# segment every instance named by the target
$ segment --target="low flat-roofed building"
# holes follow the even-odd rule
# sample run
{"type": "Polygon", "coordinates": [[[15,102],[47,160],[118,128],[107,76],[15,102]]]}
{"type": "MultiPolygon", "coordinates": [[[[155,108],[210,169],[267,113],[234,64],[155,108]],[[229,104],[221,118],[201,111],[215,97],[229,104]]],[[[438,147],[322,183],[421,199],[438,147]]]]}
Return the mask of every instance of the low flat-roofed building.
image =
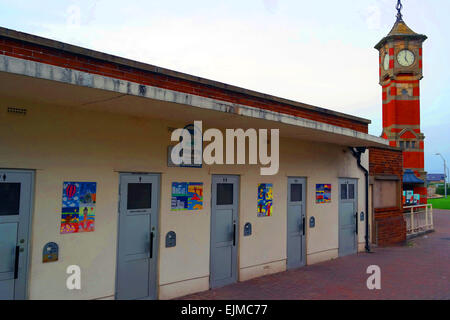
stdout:
{"type": "MultiPolygon", "coordinates": [[[[0,299],[168,299],[224,285],[364,251],[375,238],[373,207],[393,213],[402,204],[400,195],[389,194],[388,198],[376,197],[377,187],[386,186],[391,192],[400,191],[402,171],[391,172],[392,167],[401,167],[401,149],[388,147],[388,140],[368,134],[369,120],[189,75],[0,27],[0,237],[0,299]],[[248,164],[176,165],[170,160],[171,136],[177,128],[191,128],[195,121],[202,121],[203,131],[214,128],[225,134],[227,129],[279,129],[279,171],[273,175],[261,175],[261,165],[248,164]],[[78,266],[81,271],[81,289],[70,290],[66,284],[69,266],[78,266]],[[391,157],[387,166],[382,159],[391,157]]],[[[276,140],[270,136],[268,149],[276,140]]],[[[402,241],[401,231],[394,240],[402,241]]]]}

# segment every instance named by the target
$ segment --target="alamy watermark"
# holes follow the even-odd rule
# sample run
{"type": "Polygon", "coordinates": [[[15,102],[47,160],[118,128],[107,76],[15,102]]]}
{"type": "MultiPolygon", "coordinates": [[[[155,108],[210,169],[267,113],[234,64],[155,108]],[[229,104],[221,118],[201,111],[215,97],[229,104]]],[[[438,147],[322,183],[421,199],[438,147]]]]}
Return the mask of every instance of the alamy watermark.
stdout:
{"type": "Polygon", "coordinates": [[[66,272],[69,276],[66,281],[66,286],[68,290],[81,290],[81,268],[77,265],[71,265],[67,267],[66,272]]]}
{"type": "Polygon", "coordinates": [[[193,164],[200,165],[203,163],[210,165],[216,164],[221,165],[225,164],[230,165],[237,164],[241,165],[246,164],[247,153],[246,150],[246,141],[248,141],[248,164],[253,165],[257,165],[259,159],[259,164],[266,167],[260,168],[260,175],[274,175],[278,173],[279,167],[279,129],[270,129],[270,144],[268,138],[268,129],[260,129],[258,130],[250,128],[245,131],[242,129],[225,129],[225,140],[221,130],[213,128],[207,129],[204,133],[202,121],[194,121],[193,139],[191,132],[185,128],[180,128],[173,131],[170,140],[179,142],[172,150],[170,155],[173,163],[177,165],[189,165],[193,164]],[[203,141],[210,142],[203,150],[203,141]],[[224,159],[224,140],[226,144],[224,159]],[[267,153],[270,145],[270,155],[267,153]],[[236,164],[234,159],[237,158],[236,164]]]}
{"type": "Polygon", "coordinates": [[[366,282],[367,288],[370,290],[381,290],[381,268],[376,265],[372,265],[367,268],[366,273],[370,275],[366,282]]]}

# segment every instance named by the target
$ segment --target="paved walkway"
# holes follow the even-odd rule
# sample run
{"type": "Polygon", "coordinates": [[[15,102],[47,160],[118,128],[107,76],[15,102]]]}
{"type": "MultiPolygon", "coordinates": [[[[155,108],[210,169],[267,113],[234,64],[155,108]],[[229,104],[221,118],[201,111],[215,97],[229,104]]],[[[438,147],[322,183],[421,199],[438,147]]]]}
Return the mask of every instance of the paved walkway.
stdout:
{"type": "Polygon", "coordinates": [[[368,254],[364,253],[305,267],[298,270],[285,272],[238,283],[222,288],[199,293],[184,297],[183,299],[199,299],[203,300],[214,299],[246,299],[255,300],[266,299],[270,300],[325,299],[341,300],[348,299],[450,299],[450,211],[434,210],[434,221],[436,232],[411,240],[405,245],[386,248],[376,248],[374,254],[368,254]],[[369,291],[366,286],[367,275],[366,270],[369,265],[378,265],[381,269],[381,290],[369,291]]]}

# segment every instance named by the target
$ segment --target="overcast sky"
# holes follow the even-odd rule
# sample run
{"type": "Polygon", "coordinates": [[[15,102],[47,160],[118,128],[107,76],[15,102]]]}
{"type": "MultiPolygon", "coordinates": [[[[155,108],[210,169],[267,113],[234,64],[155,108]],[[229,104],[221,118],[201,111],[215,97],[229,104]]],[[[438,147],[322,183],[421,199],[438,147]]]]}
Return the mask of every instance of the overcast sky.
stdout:
{"type": "MultiPolygon", "coordinates": [[[[9,28],[97,50],[266,93],[371,119],[370,133],[379,136],[381,132],[381,89],[378,83],[378,53],[373,47],[391,28],[395,21],[397,0],[308,0],[242,0],[238,1],[198,0],[141,0],[118,1],[114,0],[39,0],[0,0],[0,25],[9,28]]],[[[421,83],[421,96],[422,130],[425,135],[425,165],[430,174],[443,172],[442,160],[433,154],[440,151],[450,162],[450,18],[450,0],[403,0],[405,22],[415,31],[429,36],[424,45],[424,78],[421,83]]]]}

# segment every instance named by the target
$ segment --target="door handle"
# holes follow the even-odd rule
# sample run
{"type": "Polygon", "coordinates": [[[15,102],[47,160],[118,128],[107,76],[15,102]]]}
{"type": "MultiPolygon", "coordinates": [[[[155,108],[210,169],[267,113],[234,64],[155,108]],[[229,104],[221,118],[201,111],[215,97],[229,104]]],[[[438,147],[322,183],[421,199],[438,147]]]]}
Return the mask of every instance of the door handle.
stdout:
{"type": "Polygon", "coordinates": [[[153,255],[153,242],[154,234],[152,231],[150,234],[150,259],[152,259],[153,255]]]}
{"type": "Polygon", "coordinates": [[[303,235],[305,235],[305,231],[306,223],[305,217],[303,217],[302,222],[302,229],[303,235]]]}
{"type": "Polygon", "coordinates": [[[355,214],[356,226],[356,234],[358,234],[358,221],[359,223],[358,218],[358,213],[355,214]]]}
{"type": "Polygon", "coordinates": [[[20,246],[16,246],[15,253],[15,257],[14,274],[14,279],[18,279],[18,275],[19,261],[20,246]]]}
{"type": "Polygon", "coordinates": [[[234,222],[233,227],[233,246],[235,246],[236,242],[236,225],[234,222]]]}

